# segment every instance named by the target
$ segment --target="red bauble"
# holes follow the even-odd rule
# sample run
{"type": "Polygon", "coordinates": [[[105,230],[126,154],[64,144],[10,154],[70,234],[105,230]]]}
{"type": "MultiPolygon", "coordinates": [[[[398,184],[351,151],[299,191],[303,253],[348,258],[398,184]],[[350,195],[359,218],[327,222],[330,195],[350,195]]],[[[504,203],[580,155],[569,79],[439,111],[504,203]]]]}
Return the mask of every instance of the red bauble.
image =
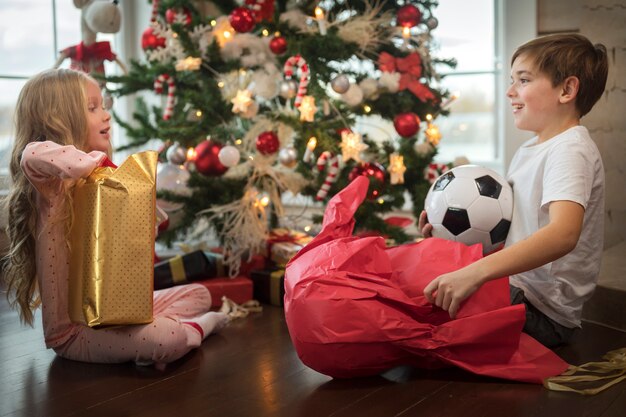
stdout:
{"type": "Polygon", "coordinates": [[[219,152],[223,145],[210,140],[205,140],[196,146],[195,150],[196,154],[194,163],[197,171],[207,176],[220,176],[229,169],[223,165],[219,160],[218,156],[219,152]]]}
{"type": "Polygon", "coordinates": [[[335,130],[340,137],[341,137],[343,133],[344,132],[348,133],[352,133],[351,129],[346,127],[335,130]]]}
{"type": "Polygon", "coordinates": [[[230,24],[237,32],[241,33],[245,33],[251,31],[255,26],[256,22],[253,14],[251,10],[247,8],[243,7],[238,7],[233,10],[229,17],[230,24]]]}
{"type": "Polygon", "coordinates": [[[386,184],[385,177],[385,170],[383,166],[375,162],[369,163],[362,163],[354,167],[349,174],[348,178],[351,182],[359,176],[366,176],[370,181],[367,198],[373,200],[380,197],[383,193],[386,184]]]}
{"type": "Polygon", "coordinates": [[[256,148],[261,154],[268,155],[276,153],[279,150],[280,144],[278,136],[272,131],[267,131],[262,133],[257,137],[256,142],[256,148]]]}
{"type": "Polygon", "coordinates": [[[141,41],[142,49],[145,50],[149,50],[154,49],[160,47],[165,47],[166,39],[155,35],[152,27],[149,27],[143,32],[141,41]]]}
{"type": "Polygon", "coordinates": [[[269,41],[269,46],[271,50],[274,54],[279,55],[283,54],[287,49],[287,42],[285,38],[281,36],[275,36],[269,41]]]}
{"type": "Polygon", "coordinates": [[[416,113],[408,112],[399,114],[395,117],[393,123],[396,130],[400,136],[405,137],[410,137],[414,135],[419,131],[420,124],[420,120],[416,113]]]}
{"type": "Polygon", "coordinates": [[[166,10],[165,17],[167,23],[171,24],[175,22],[176,16],[176,15],[181,13],[185,15],[184,25],[190,25],[192,20],[192,18],[191,14],[189,10],[185,8],[183,10],[170,8],[166,10]]]}
{"type": "Polygon", "coordinates": [[[158,225],[158,233],[160,233],[166,231],[169,227],[169,218],[166,219],[158,225]]]}
{"type": "Polygon", "coordinates": [[[411,27],[415,26],[420,23],[422,18],[422,14],[416,6],[412,5],[405,5],[398,10],[397,15],[397,23],[404,27],[411,27]]]}

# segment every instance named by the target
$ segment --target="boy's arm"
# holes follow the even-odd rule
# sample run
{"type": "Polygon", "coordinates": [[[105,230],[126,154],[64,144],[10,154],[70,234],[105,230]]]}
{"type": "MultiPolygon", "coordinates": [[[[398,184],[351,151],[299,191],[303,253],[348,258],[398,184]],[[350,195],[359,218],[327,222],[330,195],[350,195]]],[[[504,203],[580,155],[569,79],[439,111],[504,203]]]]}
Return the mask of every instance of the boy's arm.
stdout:
{"type": "Polygon", "coordinates": [[[449,312],[451,318],[455,317],[462,301],[471,295],[484,283],[494,279],[519,273],[533,269],[558,259],[574,249],[580,236],[584,214],[584,209],[580,204],[570,201],[555,201],[549,204],[549,223],[526,239],[477,261],[459,270],[439,276],[425,287],[424,294],[429,301],[449,312]]]}

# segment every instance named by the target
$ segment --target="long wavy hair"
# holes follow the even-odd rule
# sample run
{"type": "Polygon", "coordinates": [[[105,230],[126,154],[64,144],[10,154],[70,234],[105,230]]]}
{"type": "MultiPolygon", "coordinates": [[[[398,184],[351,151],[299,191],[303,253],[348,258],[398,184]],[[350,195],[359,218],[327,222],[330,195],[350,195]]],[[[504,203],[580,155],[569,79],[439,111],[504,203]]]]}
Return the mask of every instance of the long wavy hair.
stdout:
{"type": "MultiPolygon", "coordinates": [[[[86,85],[94,79],[83,73],[66,69],[54,69],[42,72],[28,80],[19,95],[14,116],[15,130],[15,139],[10,162],[10,171],[12,182],[10,192],[4,203],[8,213],[7,235],[10,242],[9,251],[3,261],[3,272],[9,304],[18,310],[22,322],[33,326],[33,312],[41,304],[36,277],[36,256],[35,252],[37,219],[36,190],[22,171],[20,164],[23,151],[27,144],[34,141],[48,140],[63,145],[73,145],[79,149],[83,149],[88,135],[86,85]]],[[[66,231],[70,228],[72,213],[71,209],[66,211],[62,221],[66,222],[66,231]]],[[[70,192],[66,189],[65,202],[67,209],[71,207],[70,192]]]]}

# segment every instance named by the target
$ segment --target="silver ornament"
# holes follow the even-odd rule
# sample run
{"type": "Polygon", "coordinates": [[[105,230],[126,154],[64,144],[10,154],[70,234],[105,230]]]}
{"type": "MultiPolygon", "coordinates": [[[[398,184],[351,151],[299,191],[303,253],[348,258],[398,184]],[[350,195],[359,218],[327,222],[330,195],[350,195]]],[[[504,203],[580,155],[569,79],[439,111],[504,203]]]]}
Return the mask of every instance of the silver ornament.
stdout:
{"type": "Polygon", "coordinates": [[[166,153],[166,157],[169,162],[176,165],[181,165],[185,163],[187,159],[186,154],[187,153],[186,149],[181,146],[177,143],[175,143],[167,149],[166,153]]]}
{"type": "Polygon", "coordinates": [[[438,27],[438,20],[434,17],[429,17],[426,22],[426,26],[431,30],[433,30],[438,27]]]}
{"type": "Polygon", "coordinates": [[[297,150],[291,145],[287,146],[287,147],[280,149],[278,157],[280,163],[284,166],[288,168],[292,168],[296,166],[297,162],[297,150]]]}
{"type": "Polygon", "coordinates": [[[113,108],[114,99],[110,92],[106,90],[104,90],[102,95],[103,97],[103,104],[106,110],[111,110],[112,106],[113,108]]]}
{"type": "Polygon", "coordinates": [[[331,82],[331,86],[334,91],[339,94],[343,94],[343,93],[347,92],[350,87],[350,82],[347,76],[343,74],[341,74],[332,79],[331,82]]]}
{"type": "Polygon", "coordinates": [[[279,92],[280,96],[286,99],[290,99],[295,97],[297,92],[298,86],[297,82],[294,80],[285,80],[280,83],[280,87],[279,92]]]}

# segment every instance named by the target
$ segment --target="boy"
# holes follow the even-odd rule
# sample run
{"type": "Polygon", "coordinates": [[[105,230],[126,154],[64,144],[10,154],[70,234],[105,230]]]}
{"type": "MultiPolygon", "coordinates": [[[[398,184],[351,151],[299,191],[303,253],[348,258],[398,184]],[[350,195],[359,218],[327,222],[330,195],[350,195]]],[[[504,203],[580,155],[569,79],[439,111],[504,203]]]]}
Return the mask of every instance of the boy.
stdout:
{"type": "MultiPolygon", "coordinates": [[[[519,47],[512,57],[511,85],[507,91],[517,128],[534,132],[536,136],[524,143],[513,157],[507,179],[512,184],[514,195],[514,209],[511,228],[504,249],[463,268],[437,277],[424,290],[424,294],[431,302],[449,312],[451,319],[455,317],[461,303],[487,281],[509,275],[510,279],[512,304],[526,304],[526,322],[524,331],[548,347],[567,342],[575,329],[579,327],[583,304],[593,293],[599,272],[603,246],[604,194],[604,171],[600,154],[586,128],[579,124],[581,117],[588,113],[604,92],[608,69],[606,49],[602,44],[595,45],[579,34],[559,34],[537,38],[519,47]]],[[[424,236],[430,236],[431,228],[423,211],[419,224],[424,236]]]]}

